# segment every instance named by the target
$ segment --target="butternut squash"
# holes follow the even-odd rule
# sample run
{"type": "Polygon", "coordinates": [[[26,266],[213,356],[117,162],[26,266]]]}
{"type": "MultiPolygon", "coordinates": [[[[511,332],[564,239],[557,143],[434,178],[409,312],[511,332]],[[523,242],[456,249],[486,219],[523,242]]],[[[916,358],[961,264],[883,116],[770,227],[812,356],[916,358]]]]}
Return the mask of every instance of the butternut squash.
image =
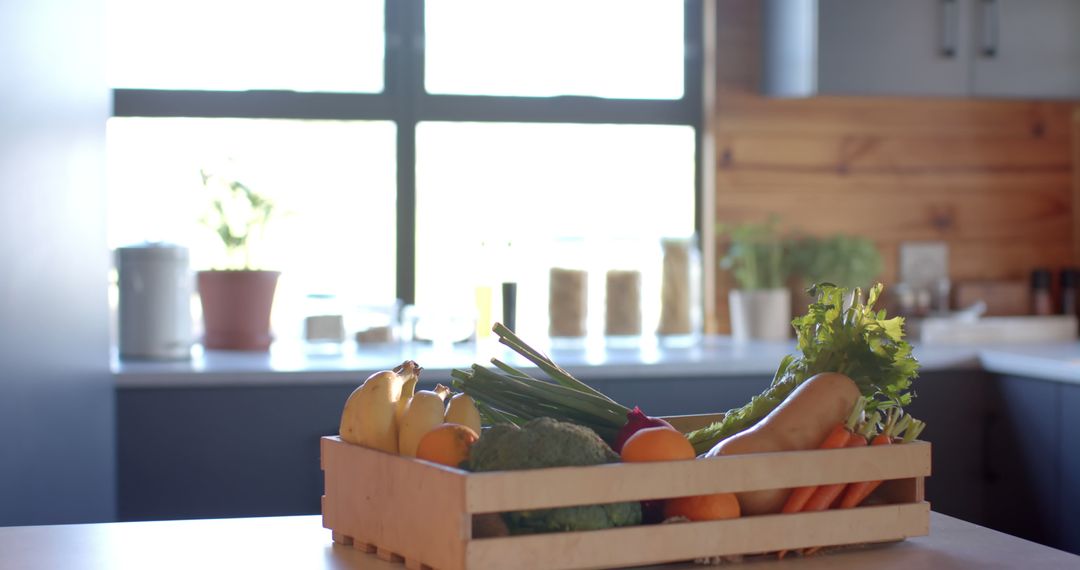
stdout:
{"type": "Polygon", "coordinates": [[[473,430],[479,436],[482,432],[482,424],[480,415],[477,407],[471,397],[463,393],[459,393],[454,395],[450,400],[446,412],[444,421],[447,423],[455,423],[467,426],[473,430]]]}
{"type": "MultiPolygon", "coordinates": [[[[705,454],[707,458],[712,456],[816,449],[836,424],[841,423],[850,415],[861,394],[856,384],[846,375],[835,373],[822,373],[809,378],[795,389],[786,399],[755,426],[721,441],[705,454]]],[[[790,489],[776,489],[737,493],[743,515],[756,515],[780,512],[790,489]]]]}
{"type": "Polygon", "coordinates": [[[445,408],[444,403],[450,389],[445,386],[439,385],[433,390],[426,390],[416,391],[410,399],[404,411],[399,429],[398,449],[401,456],[415,457],[417,448],[422,437],[430,430],[444,423],[445,408]]]}

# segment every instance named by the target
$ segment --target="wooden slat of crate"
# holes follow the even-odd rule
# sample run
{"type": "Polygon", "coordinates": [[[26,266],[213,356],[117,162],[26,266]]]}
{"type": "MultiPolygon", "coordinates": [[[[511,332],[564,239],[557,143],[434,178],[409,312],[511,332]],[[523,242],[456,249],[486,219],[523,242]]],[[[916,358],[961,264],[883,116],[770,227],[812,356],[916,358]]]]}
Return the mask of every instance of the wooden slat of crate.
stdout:
{"type": "Polygon", "coordinates": [[[919,441],[904,445],[725,456],[720,460],[702,460],[557,468],[524,471],[473,473],[466,478],[466,510],[473,513],[495,512],[673,497],[725,492],[737,492],[869,480],[910,478],[928,476],[931,468],[931,444],[919,441]]]}
{"type": "Polygon", "coordinates": [[[468,569],[573,569],[639,565],[687,560],[702,557],[765,552],[821,545],[844,545],[899,540],[909,537],[926,535],[929,531],[929,503],[922,502],[788,515],[771,515],[721,521],[684,524],[655,525],[587,532],[548,534],[474,540],[468,544],[466,563],[468,569]]]}
{"type": "Polygon", "coordinates": [[[324,437],[321,444],[322,462],[325,475],[325,497],[323,501],[323,526],[359,545],[374,545],[388,560],[397,555],[436,568],[451,570],[464,567],[464,546],[471,535],[471,516],[465,512],[465,473],[345,443],[336,437],[324,437]]]}

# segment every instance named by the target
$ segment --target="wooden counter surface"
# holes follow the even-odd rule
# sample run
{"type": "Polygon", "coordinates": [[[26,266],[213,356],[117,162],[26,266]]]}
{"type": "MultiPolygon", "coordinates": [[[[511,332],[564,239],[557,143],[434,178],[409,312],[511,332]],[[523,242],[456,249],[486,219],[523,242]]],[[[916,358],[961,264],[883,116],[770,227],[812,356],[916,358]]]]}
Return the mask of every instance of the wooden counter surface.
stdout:
{"type": "MultiPolygon", "coordinates": [[[[332,545],[329,531],[322,528],[319,516],[120,523],[23,527],[0,527],[0,570],[168,569],[203,569],[292,568],[308,570],[352,569],[375,570],[404,570],[404,565],[387,563],[351,548],[332,545]]],[[[878,570],[1023,568],[1028,569],[1080,569],[1080,556],[1069,554],[933,512],[930,535],[888,545],[835,552],[806,559],[788,558],[781,562],[760,560],[742,567],[752,570],[783,568],[790,570],[874,568],[878,570]]],[[[663,568],[703,568],[692,564],[663,566],[663,568]]]]}

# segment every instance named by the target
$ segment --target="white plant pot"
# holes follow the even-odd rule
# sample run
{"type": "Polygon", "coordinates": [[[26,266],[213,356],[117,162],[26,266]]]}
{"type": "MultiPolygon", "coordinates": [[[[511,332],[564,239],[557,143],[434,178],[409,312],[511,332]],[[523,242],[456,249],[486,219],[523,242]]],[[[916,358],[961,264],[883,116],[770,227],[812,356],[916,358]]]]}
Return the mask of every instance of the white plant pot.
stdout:
{"type": "Polygon", "coordinates": [[[745,291],[732,289],[729,293],[729,308],[733,339],[739,343],[751,340],[787,340],[792,332],[791,293],[787,288],[745,291]]]}

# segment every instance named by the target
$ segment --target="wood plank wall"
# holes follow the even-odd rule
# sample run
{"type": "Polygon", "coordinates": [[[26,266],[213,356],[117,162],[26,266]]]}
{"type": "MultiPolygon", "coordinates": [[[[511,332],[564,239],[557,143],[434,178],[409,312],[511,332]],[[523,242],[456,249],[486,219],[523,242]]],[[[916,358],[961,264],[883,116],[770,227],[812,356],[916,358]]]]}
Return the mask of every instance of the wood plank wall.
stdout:
{"type": "MultiPolygon", "coordinates": [[[[717,0],[716,220],[720,223],[759,221],[778,213],[786,230],[806,235],[853,234],[871,237],[882,252],[886,267],[881,277],[887,285],[896,280],[899,243],[908,240],[943,240],[948,244],[951,280],[1025,279],[1034,266],[1057,268],[1076,261],[1072,183],[1071,117],[1077,102],[1013,101],[979,99],[836,97],[785,100],[764,98],[756,94],[760,56],[760,4],[755,0],[717,0]]],[[[719,332],[728,330],[726,295],[731,279],[722,272],[717,275],[716,302],[719,332]]]]}

